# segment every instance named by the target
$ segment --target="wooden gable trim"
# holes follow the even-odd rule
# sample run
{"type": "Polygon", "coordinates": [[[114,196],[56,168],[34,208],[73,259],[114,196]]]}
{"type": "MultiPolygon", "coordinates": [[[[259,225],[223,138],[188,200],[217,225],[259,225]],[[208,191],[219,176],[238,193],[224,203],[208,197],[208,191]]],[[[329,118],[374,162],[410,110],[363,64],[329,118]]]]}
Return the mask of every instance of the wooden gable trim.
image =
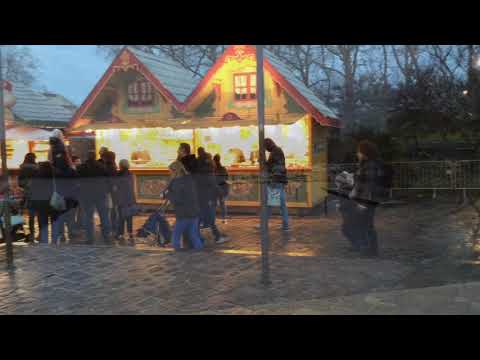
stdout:
{"type": "Polygon", "coordinates": [[[120,69],[126,70],[132,68],[136,70],[152,83],[158,92],[165,98],[171,101],[178,110],[181,111],[182,105],[175,97],[151,72],[128,48],[123,48],[106,71],[100,80],[89,94],[86,99],[74,115],[68,127],[69,132],[70,131],[74,130],[79,120],[83,117],[85,113],[95,100],[100,93],[104,90],[108,82],[116,72],[120,69]],[[129,58],[128,61],[124,61],[126,53],[129,58]]]}
{"type": "Polygon", "coordinates": [[[234,45],[232,45],[224,51],[224,52],[211,68],[209,69],[207,73],[197,85],[190,95],[187,98],[184,102],[182,106],[182,112],[186,111],[188,107],[195,99],[198,95],[205,87],[216,73],[218,72],[225,62],[226,58],[233,53],[234,45]]]}
{"type": "Polygon", "coordinates": [[[69,131],[75,128],[80,118],[84,115],[86,111],[104,88],[114,73],[114,67],[119,61],[120,57],[125,50],[124,48],[116,57],[110,66],[105,72],[101,78],[94,87],[89,94],[82,104],[77,110],[74,115],[68,127],[69,131]]]}
{"type": "MultiPolygon", "coordinates": [[[[303,108],[312,115],[315,120],[321,125],[326,126],[341,128],[343,124],[339,120],[326,117],[319,112],[294,86],[279,73],[269,61],[265,57],[264,62],[264,67],[270,74],[275,81],[303,108]]],[[[210,69],[205,76],[199,83],[183,104],[183,111],[185,111],[221,67],[225,62],[228,56],[234,55],[235,44],[227,48],[222,55],[210,69]]],[[[250,51],[256,51],[251,45],[246,45],[246,48],[250,51]]]]}
{"type": "Polygon", "coordinates": [[[303,108],[312,115],[315,120],[320,124],[324,126],[335,127],[340,128],[343,126],[339,120],[326,117],[319,112],[298,90],[275,69],[267,59],[264,59],[264,65],[265,69],[269,72],[274,80],[280,84],[283,89],[303,108]]]}

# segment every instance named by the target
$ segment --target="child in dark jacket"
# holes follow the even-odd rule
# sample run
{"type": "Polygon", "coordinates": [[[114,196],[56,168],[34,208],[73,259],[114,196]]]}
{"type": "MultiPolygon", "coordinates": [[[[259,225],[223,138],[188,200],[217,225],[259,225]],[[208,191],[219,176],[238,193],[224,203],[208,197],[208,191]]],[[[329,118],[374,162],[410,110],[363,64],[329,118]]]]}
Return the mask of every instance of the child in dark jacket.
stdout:
{"type": "Polygon", "coordinates": [[[117,239],[123,240],[126,224],[129,237],[129,241],[131,245],[134,244],[133,231],[133,214],[136,201],[134,190],[133,174],[129,171],[130,165],[128,160],[122,159],[119,164],[119,169],[113,185],[115,201],[119,217],[117,233],[117,239]]]}
{"type": "Polygon", "coordinates": [[[191,175],[186,171],[184,166],[180,161],[176,161],[169,166],[172,175],[172,179],[169,185],[167,193],[167,197],[173,205],[175,210],[176,220],[173,235],[172,245],[176,251],[181,249],[180,243],[181,235],[187,230],[189,239],[193,248],[198,250],[204,247],[199,236],[198,225],[200,208],[199,210],[198,198],[195,185],[191,175]]]}

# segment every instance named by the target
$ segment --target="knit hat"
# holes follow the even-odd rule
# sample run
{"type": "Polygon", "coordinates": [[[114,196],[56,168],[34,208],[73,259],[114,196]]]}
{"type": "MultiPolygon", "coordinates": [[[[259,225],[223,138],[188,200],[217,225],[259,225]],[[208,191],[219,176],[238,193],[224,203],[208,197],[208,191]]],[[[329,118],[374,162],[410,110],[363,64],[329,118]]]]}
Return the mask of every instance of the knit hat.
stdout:
{"type": "Polygon", "coordinates": [[[52,133],[51,137],[61,139],[59,140],[64,141],[64,136],[62,131],[58,129],[56,129],[52,131],[52,133]]]}

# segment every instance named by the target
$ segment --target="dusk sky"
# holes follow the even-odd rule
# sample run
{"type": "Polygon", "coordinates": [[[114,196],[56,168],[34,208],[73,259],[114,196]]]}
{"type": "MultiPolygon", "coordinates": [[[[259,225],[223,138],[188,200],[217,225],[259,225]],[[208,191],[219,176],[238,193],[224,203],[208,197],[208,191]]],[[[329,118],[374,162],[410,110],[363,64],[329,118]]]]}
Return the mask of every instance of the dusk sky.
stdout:
{"type": "Polygon", "coordinates": [[[98,53],[96,45],[30,45],[33,54],[38,60],[40,64],[37,87],[45,87],[47,90],[61,94],[76,104],[80,105],[108,67],[109,63],[102,53],[98,53]]]}

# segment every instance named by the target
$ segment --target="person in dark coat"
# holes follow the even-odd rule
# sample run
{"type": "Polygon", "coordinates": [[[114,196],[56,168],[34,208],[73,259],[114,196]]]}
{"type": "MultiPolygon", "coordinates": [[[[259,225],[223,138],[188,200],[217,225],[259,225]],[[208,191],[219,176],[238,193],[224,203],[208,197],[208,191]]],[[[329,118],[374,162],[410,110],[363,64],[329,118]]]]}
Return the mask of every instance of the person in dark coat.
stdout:
{"type": "Polygon", "coordinates": [[[120,216],[118,213],[118,202],[116,198],[117,192],[114,191],[114,180],[117,175],[116,154],[111,151],[106,151],[102,153],[102,164],[104,165],[107,175],[108,185],[107,202],[107,206],[111,227],[115,231],[118,229],[119,225],[118,221],[120,216]]]}
{"type": "MultiPolygon", "coordinates": [[[[177,151],[177,160],[180,161],[186,170],[192,177],[198,194],[197,180],[198,160],[194,154],[191,154],[191,146],[187,143],[181,143],[177,151]]],[[[183,236],[184,244],[189,244],[190,242],[188,232],[185,232],[183,236]]],[[[205,242],[205,239],[200,235],[202,242],[205,242]]],[[[200,234],[200,227],[198,230],[199,234],[200,234]]]]}
{"type": "Polygon", "coordinates": [[[119,164],[120,168],[116,176],[114,184],[115,192],[115,198],[117,209],[117,213],[119,214],[119,218],[117,232],[117,239],[123,240],[126,224],[129,237],[129,241],[132,246],[134,244],[133,231],[133,217],[132,212],[133,208],[136,204],[136,199],[134,189],[134,183],[133,174],[129,171],[130,165],[127,159],[122,159],[119,164]]]}
{"type": "Polygon", "coordinates": [[[65,148],[64,152],[59,152],[55,157],[55,162],[56,166],[53,166],[55,178],[56,190],[65,200],[66,204],[66,209],[58,213],[58,219],[54,227],[58,230],[58,237],[54,238],[53,242],[66,242],[65,229],[66,226],[68,230],[68,235],[70,239],[73,239],[73,225],[72,221],[74,213],[78,204],[77,181],[77,173],[70,161],[70,159],[65,148]]]}
{"type": "Polygon", "coordinates": [[[57,224],[59,214],[50,207],[50,202],[53,192],[53,182],[54,170],[50,162],[40,162],[38,165],[38,169],[35,173],[31,183],[31,205],[35,212],[38,218],[40,234],[39,237],[39,242],[42,244],[48,244],[49,240],[48,236],[49,228],[49,222],[52,226],[51,232],[52,236],[52,242],[56,239],[58,239],[58,228],[53,224],[57,224]]]}
{"type": "Polygon", "coordinates": [[[110,243],[111,225],[108,215],[107,204],[107,194],[109,190],[106,168],[100,162],[96,160],[96,155],[94,151],[90,151],[86,162],[79,166],[78,171],[80,183],[80,196],[81,206],[84,211],[84,225],[87,236],[88,243],[93,243],[95,238],[94,214],[96,209],[99,215],[103,238],[106,243],[110,243]]]}
{"type": "Polygon", "coordinates": [[[228,172],[226,168],[221,164],[221,158],[219,154],[216,154],[213,159],[214,161],[215,173],[218,191],[217,198],[221,211],[221,216],[223,223],[227,223],[226,222],[227,209],[225,201],[229,193],[228,172]]]}
{"type": "MultiPolygon", "coordinates": [[[[268,159],[266,162],[266,166],[269,178],[268,183],[269,187],[280,192],[280,208],[282,216],[282,230],[286,231],[289,230],[289,224],[288,209],[286,203],[286,193],[285,188],[288,182],[285,158],[283,151],[272,139],[266,138],[264,142],[265,148],[269,153],[268,159]]],[[[268,217],[270,217],[271,213],[271,208],[269,207],[268,217]]]]}
{"type": "Polygon", "coordinates": [[[350,194],[350,198],[356,201],[356,219],[357,229],[356,233],[357,237],[356,241],[360,248],[361,254],[372,256],[378,256],[378,243],[377,234],[374,224],[374,219],[376,207],[375,205],[363,202],[362,200],[374,201],[381,202],[380,198],[384,191],[379,185],[378,179],[382,176],[382,167],[378,149],[375,144],[368,141],[361,141],[357,147],[357,156],[359,161],[358,168],[354,177],[354,187],[350,194]]]}
{"type": "MultiPolygon", "coordinates": [[[[73,238],[77,238],[80,232],[83,228],[83,212],[80,205],[80,203],[72,214],[69,220],[70,226],[69,232],[70,230],[70,235],[73,235],[73,238]]],[[[74,169],[76,170],[78,176],[78,171],[77,171],[82,162],[79,156],[72,156],[72,161],[74,169]]],[[[80,194],[80,185],[79,181],[75,181],[75,194],[80,194]]]]}
{"type": "Polygon", "coordinates": [[[218,194],[218,188],[215,175],[215,168],[213,160],[210,154],[206,152],[203,147],[198,147],[197,171],[196,182],[199,199],[200,213],[200,222],[204,228],[210,228],[216,244],[220,244],[229,240],[221,234],[216,225],[216,206],[218,194]]]}
{"type": "Polygon", "coordinates": [[[175,213],[176,221],[173,233],[172,245],[176,251],[181,250],[180,239],[182,234],[188,232],[191,245],[196,250],[202,249],[203,243],[199,236],[198,225],[200,211],[198,201],[198,196],[195,184],[192,175],[188,173],[183,165],[180,161],[176,161],[169,166],[172,175],[172,179],[169,184],[167,195],[168,200],[173,204],[175,213]]]}
{"type": "Polygon", "coordinates": [[[27,209],[28,214],[29,234],[27,240],[33,242],[35,238],[35,211],[31,203],[31,190],[32,180],[38,170],[38,166],[36,162],[36,157],[34,153],[29,153],[25,155],[24,161],[20,167],[20,172],[18,178],[18,182],[19,186],[23,191],[23,205],[25,209],[27,209]]]}
{"type": "Polygon", "coordinates": [[[185,168],[190,174],[195,175],[197,172],[197,159],[194,154],[191,154],[191,148],[189,144],[187,143],[181,143],[179,147],[177,152],[179,157],[176,159],[181,161],[185,168]]]}

